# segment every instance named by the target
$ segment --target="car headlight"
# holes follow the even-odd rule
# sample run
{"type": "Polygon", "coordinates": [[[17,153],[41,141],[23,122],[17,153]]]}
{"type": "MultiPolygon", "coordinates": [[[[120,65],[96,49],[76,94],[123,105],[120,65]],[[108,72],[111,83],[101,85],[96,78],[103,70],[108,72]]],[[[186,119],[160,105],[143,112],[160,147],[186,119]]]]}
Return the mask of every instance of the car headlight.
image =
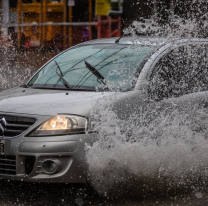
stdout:
{"type": "Polygon", "coordinates": [[[29,134],[29,136],[35,137],[38,136],[47,136],[56,135],[75,134],[86,133],[87,129],[87,126],[88,122],[86,118],[78,116],[72,115],[59,115],[57,116],[52,118],[37,128],[36,130],[29,134]]]}

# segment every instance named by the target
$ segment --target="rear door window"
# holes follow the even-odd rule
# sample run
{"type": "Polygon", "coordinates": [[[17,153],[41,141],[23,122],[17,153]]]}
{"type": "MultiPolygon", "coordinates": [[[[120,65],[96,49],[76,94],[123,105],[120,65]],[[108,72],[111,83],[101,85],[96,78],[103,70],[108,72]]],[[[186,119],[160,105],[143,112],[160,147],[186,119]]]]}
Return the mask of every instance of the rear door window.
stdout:
{"type": "Polygon", "coordinates": [[[193,45],[188,45],[179,47],[173,50],[161,58],[156,65],[150,78],[150,82],[149,93],[151,98],[157,100],[161,100],[165,98],[178,97],[186,94],[208,90],[208,46],[201,44],[197,44],[193,45]]]}

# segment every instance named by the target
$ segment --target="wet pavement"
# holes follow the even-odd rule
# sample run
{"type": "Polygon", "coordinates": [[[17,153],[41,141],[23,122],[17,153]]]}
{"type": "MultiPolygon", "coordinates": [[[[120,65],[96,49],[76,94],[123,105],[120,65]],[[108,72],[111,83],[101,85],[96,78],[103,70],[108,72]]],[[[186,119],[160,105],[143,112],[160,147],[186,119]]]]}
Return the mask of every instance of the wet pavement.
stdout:
{"type": "Polygon", "coordinates": [[[134,196],[122,198],[114,195],[113,196],[99,197],[93,190],[82,185],[58,184],[32,183],[21,182],[13,181],[1,180],[0,185],[0,206],[11,206],[15,205],[22,206],[55,206],[68,205],[77,206],[87,205],[98,206],[96,205],[105,206],[208,206],[208,196],[200,193],[192,194],[194,193],[186,194],[177,194],[176,196],[164,197],[160,197],[154,196],[146,198],[144,197],[134,196]]]}

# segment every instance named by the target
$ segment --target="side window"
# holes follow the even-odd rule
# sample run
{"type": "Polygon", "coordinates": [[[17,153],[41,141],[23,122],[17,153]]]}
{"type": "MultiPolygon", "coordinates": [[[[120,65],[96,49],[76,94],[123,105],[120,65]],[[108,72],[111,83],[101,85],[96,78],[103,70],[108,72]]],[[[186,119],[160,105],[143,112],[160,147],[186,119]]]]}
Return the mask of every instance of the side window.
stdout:
{"type": "Polygon", "coordinates": [[[150,83],[149,92],[150,98],[158,101],[166,98],[177,97],[187,94],[202,91],[208,90],[208,45],[196,44],[194,45],[189,45],[183,46],[173,50],[161,58],[156,65],[150,78],[150,83]]]}

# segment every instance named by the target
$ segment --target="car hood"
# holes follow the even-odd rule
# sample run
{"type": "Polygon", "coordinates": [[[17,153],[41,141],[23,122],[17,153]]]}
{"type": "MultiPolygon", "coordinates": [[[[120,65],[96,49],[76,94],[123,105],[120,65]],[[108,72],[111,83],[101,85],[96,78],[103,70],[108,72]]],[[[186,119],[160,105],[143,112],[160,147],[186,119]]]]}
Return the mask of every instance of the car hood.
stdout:
{"type": "Polygon", "coordinates": [[[61,113],[64,114],[69,114],[88,115],[90,111],[97,101],[101,100],[105,97],[113,94],[113,92],[100,92],[78,91],[67,91],[38,89],[24,88],[19,87],[13,89],[2,92],[0,96],[0,113],[9,113],[7,112],[16,113],[26,114],[49,115],[56,115],[61,113]]]}

